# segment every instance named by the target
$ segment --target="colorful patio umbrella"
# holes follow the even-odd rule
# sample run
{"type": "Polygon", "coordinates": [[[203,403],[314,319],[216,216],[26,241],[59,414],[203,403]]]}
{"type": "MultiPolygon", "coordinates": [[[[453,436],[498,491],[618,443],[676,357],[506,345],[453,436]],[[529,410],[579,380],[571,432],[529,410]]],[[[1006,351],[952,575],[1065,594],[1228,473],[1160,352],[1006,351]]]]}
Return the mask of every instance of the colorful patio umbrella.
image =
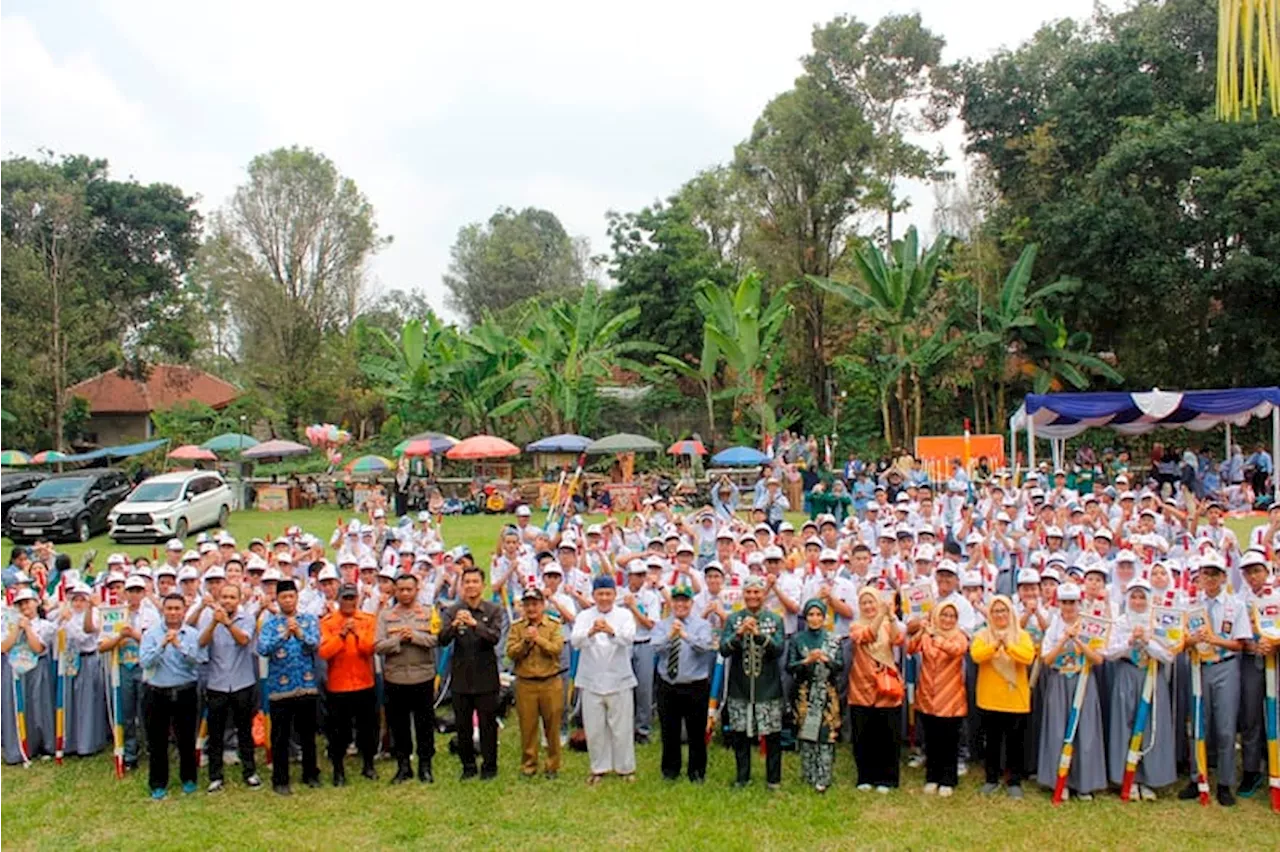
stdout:
{"type": "Polygon", "coordinates": [[[28,455],[20,451],[14,450],[6,450],[0,453],[0,464],[4,465],[15,466],[25,465],[30,463],[30,459],[28,455]]]}
{"type": "Polygon", "coordinates": [[[462,440],[445,453],[447,458],[458,460],[476,460],[507,457],[519,455],[521,451],[517,446],[503,439],[488,435],[478,435],[462,440]]]}
{"type": "Polygon", "coordinates": [[[711,457],[711,463],[715,465],[730,466],[753,466],[766,463],[769,459],[764,453],[754,448],[746,446],[736,446],[721,451],[711,457]]]}
{"type": "Polygon", "coordinates": [[[310,453],[311,448],[292,441],[281,439],[276,439],[260,443],[241,454],[246,458],[256,459],[302,455],[310,453]]]}
{"type": "Polygon", "coordinates": [[[193,444],[186,444],[178,447],[168,453],[168,457],[172,459],[194,461],[216,461],[217,457],[213,451],[201,447],[193,444]]]}
{"type": "Polygon", "coordinates": [[[530,453],[581,453],[592,443],[592,439],[579,435],[566,433],[543,438],[526,445],[525,450],[530,453]]]}
{"type": "Polygon", "coordinates": [[[458,439],[443,433],[425,432],[410,437],[399,443],[393,450],[393,455],[423,456],[443,453],[459,443],[458,439]]]}
{"type": "Polygon", "coordinates": [[[395,469],[395,463],[383,457],[375,455],[366,455],[354,459],[344,467],[349,473],[379,473],[395,469]]]}
{"type": "Polygon", "coordinates": [[[669,447],[667,451],[670,455],[704,455],[708,452],[701,441],[689,439],[678,441],[669,447]]]}
{"type": "Polygon", "coordinates": [[[259,442],[252,436],[240,433],[228,432],[219,435],[204,442],[201,446],[205,449],[215,452],[231,452],[242,451],[256,446],[259,442]]]}
{"type": "Polygon", "coordinates": [[[67,454],[54,450],[46,450],[37,453],[29,459],[31,464],[38,464],[55,463],[65,458],[67,454]]]}
{"type": "Polygon", "coordinates": [[[658,452],[662,449],[660,444],[643,436],[626,433],[619,433],[595,441],[586,448],[585,453],[592,454],[624,453],[631,452],[658,452]]]}

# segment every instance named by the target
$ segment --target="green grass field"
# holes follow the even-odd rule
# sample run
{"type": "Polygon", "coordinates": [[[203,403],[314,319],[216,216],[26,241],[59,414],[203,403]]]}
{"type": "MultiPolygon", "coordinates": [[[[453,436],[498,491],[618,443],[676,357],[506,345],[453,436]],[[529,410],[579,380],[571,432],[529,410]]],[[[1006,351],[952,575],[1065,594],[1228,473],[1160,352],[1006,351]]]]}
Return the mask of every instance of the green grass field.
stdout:
{"type": "MultiPolygon", "coordinates": [[[[771,795],[763,788],[763,761],[757,760],[757,786],[744,791],[731,791],[732,754],[716,745],[712,749],[707,783],[701,787],[661,781],[658,743],[638,747],[640,782],[586,788],[586,755],[569,752],[559,781],[517,779],[519,745],[512,715],[501,739],[500,775],[496,783],[458,782],[458,761],[446,752],[447,737],[437,737],[436,784],[389,787],[392,764],[379,763],[382,779],[372,783],[351,772],[347,788],[311,790],[295,783],[295,795],[288,799],[242,787],[236,768],[228,769],[229,788],[217,795],[174,793],[158,804],[147,799],[145,770],[114,781],[108,756],[69,760],[62,768],[43,760],[26,769],[5,766],[0,774],[0,839],[6,849],[124,848],[142,844],[167,849],[248,848],[313,848],[376,849],[394,847],[565,849],[606,846],[650,849],[849,848],[1124,849],[1277,849],[1280,821],[1259,797],[1230,810],[1174,801],[1171,789],[1156,803],[1122,804],[1114,795],[1052,808],[1047,793],[1032,790],[1022,803],[979,798],[980,766],[974,767],[950,801],[922,795],[923,771],[903,769],[903,788],[886,796],[855,792],[850,747],[839,748],[835,787],[821,796],[800,783],[798,757],[784,757],[784,790],[771,795]]],[[[332,530],[337,512],[319,510],[284,514],[239,513],[230,527],[240,541],[276,533],[294,522],[323,537],[332,530]]],[[[485,563],[503,519],[489,517],[446,519],[449,544],[467,543],[485,563]]],[[[103,557],[116,547],[104,538],[89,543],[103,557]]],[[[118,549],[150,555],[151,547],[118,549]]],[[[66,546],[66,552],[78,556],[83,546],[66,546]]]]}

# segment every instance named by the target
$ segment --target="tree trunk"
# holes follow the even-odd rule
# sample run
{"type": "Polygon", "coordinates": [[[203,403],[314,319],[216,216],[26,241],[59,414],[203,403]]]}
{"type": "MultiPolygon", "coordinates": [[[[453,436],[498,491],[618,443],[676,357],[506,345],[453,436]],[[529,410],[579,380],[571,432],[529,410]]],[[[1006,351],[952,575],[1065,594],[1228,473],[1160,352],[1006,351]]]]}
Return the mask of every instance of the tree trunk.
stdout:
{"type": "Polygon", "coordinates": [[[922,426],[922,395],[920,378],[918,372],[913,370],[912,374],[914,389],[914,412],[912,440],[911,445],[914,448],[914,438],[919,436],[922,426]]]}
{"type": "Polygon", "coordinates": [[[887,386],[882,385],[880,389],[880,402],[882,417],[884,437],[887,446],[891,449],[893,445],[892,436],[892,429],[888,390],[887,386]]]}
{"type": "Polygon", "coordinates": [[[714,407],[714,403],[712,391],[712,386],[710,382],[704,382],[704,392],[707,409],[708,425],[708,433],[709,439],[712,443],[716,443],[716,437],[714,407]]]}

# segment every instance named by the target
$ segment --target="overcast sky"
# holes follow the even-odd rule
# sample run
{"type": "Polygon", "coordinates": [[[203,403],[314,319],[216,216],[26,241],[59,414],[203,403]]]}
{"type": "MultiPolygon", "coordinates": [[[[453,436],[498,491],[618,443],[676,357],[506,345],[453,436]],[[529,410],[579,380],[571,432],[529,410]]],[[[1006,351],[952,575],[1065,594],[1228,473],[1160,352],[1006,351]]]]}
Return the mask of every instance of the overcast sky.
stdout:
{"type": "MultiPolygon", "coordinates": [[[[41,148],[108,158],[115,177],[175,183],[210,211],[225,203],[253,155],[284,145],[310,146],[328,155],[371,198],[382,230],[396,239],[371,267],[374,289],[419,289],[441,310],[445,293],[441,280],[459,226],[489,217],[498,206],[540,206],[556,213],[571,234],[588,236],[596,253],[607,252],[604,213],[635,210],[670,193],[700,169],[728,160],[769,99],[792,85],[814,26],[845,12],[872,23],[888,12],[921,11],[925,25],[947,38],[947,59],[986,56],[999,47],[1017,45],[1049,18],[1088,15],[1091,0],[1057,2],[921,0],[914,5],[813,0],[772,3],[651,0],[644,4],[600,2],[470,3],[418,2],[118,2],[5,0],[0,29],[0,147],[5,155],[34,153],[41,148]]],[[[928,228],[932,193],[918,187],[909,220],[928,228]]],[[[947,149],[958,155],[959,132],[946,134],[947,149]]]]}

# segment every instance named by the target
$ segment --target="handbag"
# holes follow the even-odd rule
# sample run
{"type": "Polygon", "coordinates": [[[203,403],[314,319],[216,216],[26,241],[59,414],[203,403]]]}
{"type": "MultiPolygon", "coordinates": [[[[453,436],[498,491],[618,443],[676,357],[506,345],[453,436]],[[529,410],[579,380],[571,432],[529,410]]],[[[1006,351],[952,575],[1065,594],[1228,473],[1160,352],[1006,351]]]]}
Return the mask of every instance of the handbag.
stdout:
{"type": "Polygon", "coordinates": [[[895,667],[878,664],[875,676],[875,687],[877,699],[882,699],[895,703],[899,703],[904,699],[905,690],[901,675],[895,667]]]}

